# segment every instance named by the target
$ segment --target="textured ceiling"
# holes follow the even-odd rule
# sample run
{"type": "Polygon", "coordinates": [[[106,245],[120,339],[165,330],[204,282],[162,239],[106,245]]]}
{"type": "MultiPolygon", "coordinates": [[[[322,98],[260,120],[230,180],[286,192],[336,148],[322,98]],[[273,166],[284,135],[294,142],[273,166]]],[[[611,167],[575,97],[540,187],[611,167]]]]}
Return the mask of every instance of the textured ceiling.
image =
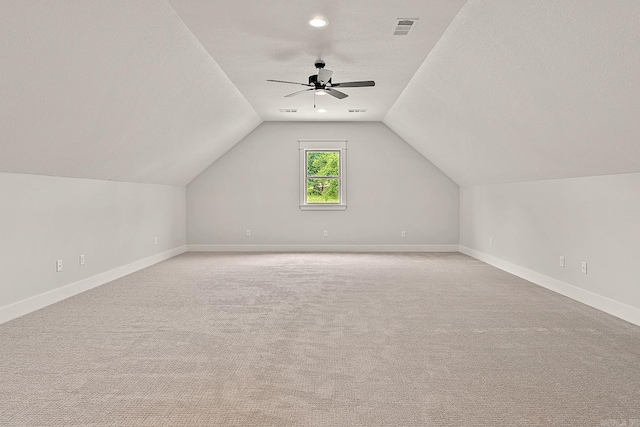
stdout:
{"type": "Polygon", "coordinates": [[[577,0],[551,1],[469,0],[384,119],[385,123],[460,185],[509,182],[592,175],[640,172],[640,30],[640,1],[577,0]]]}
{"type": "Polygon", "coordinates": [[[311,1],[289,0],[215,0],[168,0],[186,24],[264,120],[381,120],[439,39],[463,4],[465,0],[323,0],[311,1]],[[313,93],[306,93],[288,99],[283,96],[305,87],[265,82],[268,78],[306,83],[309,75],[316,74],[313,63],[319,58],[325,60],[327,69],[334,71],[334,81],[375,80],[376,86],[372,88],[355,88],[343,89],[350,97],[340,100],[327,96],[317,97],[318,107],[329,110],[323,114],[313,110],[313,93]],[[420,18],[407,36],[392,36],[398,18],[420,18]],[[308,26],[308,20],[315,16],[322,16],[330,22],[327,27],[319,29],[308,26]],[[297,113],[285,114],[277,110],[287,108],[299,109],[297,113]],[[367,113],[348,113],[348,109],[368,109],[367,113]]]}
{"type": "Polygon", "coordinates": [[[0,14],[0,171],[182,185],[186,184],[260,123],[260,117],[165,1],[116,1],[18,0],[3,2],[0,14]]]}
{"type": "Polygon", "coordinates": [[[640,172],[640,31],[640,2],[633,0],[514,1],[510,0],[330,0],[322,1],[278,0],[149,0],[141,1],[14,0],[3,2],[0,18],[0,171],[180,185],[185,185],[264,120],[381,120],[460,185],[467,185],[632,172],[640,172]],[[336,81],[375,79],[377,87],[345,89],[349,99],[318,98],[318,105],[329,110],[325,115],[313,111],[313,95],[283,98],[298,87],[265,82],[269,78],[304,82],[314,72],[313,61],[324,58],[336,81]],[[420,18],[409,36],[391,36],[397,18],[420,18]],[[315,30],[306,21],[317,14],[329,19],[329,27],[315,30]],[[347,114],[348,108],[367,108],[368,114],[347,114]],[[295,116],[277,112],[279,108],[298,108],[295,116]]]}

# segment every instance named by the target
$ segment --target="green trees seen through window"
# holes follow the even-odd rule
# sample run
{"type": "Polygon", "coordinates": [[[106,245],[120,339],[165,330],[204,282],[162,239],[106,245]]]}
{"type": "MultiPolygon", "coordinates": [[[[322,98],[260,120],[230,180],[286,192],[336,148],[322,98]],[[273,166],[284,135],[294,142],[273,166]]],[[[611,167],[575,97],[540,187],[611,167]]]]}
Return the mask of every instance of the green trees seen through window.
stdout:
{"type": "Polygon", "coordinates": [[[307,151],[307,158],[306,168],[307,176],[307,203],[340,203],[340,187],[339,164],[340,160],[339,155],[339,151],[307,151]]]}

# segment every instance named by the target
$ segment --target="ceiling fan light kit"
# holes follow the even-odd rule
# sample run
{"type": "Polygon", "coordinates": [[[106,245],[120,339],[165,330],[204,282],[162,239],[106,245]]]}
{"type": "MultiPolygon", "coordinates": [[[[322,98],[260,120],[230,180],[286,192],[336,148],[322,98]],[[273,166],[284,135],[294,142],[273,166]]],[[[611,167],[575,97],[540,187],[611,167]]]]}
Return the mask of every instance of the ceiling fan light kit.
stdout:
{"type": "Polygon", "coordinates": [[[315,107],[315,95],[330,95],[338,99],[343,99],[349,96],[345,93],[335,89],[339,87],[342,88],[369,87],[375,86],[375,82],[371,80],[367,81],[355,81],[349,82],[333,83],[332,78],[333,71],[325,69],[325,62],[319,58],[314,65],[318,71],[317,74],[309,76],[307,84],[303,83],[279,80],[268,79],[267,81],[272,82],[308,86],[309,88],[297,91],[284,96],[289,97],[310,91],[314,91],[314,109],[315,107]]]}

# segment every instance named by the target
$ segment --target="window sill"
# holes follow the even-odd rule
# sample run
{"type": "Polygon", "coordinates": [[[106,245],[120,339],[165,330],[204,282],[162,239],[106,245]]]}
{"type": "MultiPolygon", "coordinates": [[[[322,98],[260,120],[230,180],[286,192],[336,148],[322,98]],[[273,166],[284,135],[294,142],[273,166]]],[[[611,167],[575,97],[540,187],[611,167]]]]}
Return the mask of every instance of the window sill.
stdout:
{"type": "Polygon", "coordinates": [[[329,211],[343,211],[347,209],[347,205],[343,204],[306,204],[300,205],[300,209],[303,210],[329,211]]]}

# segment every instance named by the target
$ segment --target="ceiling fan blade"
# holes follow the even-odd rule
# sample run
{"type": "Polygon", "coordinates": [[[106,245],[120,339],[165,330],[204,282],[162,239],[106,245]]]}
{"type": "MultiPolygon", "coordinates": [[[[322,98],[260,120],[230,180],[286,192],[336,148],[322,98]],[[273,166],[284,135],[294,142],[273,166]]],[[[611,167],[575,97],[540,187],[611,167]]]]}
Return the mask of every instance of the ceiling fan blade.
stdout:
{"type": "Polygon", "coordinates": [[[299,85],[308,86],[315,86],[307,83],[289,82],[291,81],[273,80],[269,79],[266,81],[271,82],[275,82],[282,83],[299,85]]]}
{"type": "Polygon", "coordinates": [[[373,81],[353,81],[355,82],[351,82],[333,83],[330,85],[333,87],[368,87],[375,86],[375,82],[373,81]]]}
{"type": "Polygon", "coordinates": [[[291,97],[299,94],[305,92],[313,90],[316,90],[313,88],[308,88],[310,89],[305,89],[291,93],[287,95],[284,96],[286,97],[291,97]]]}
{"type": "Polygon", "coordinates": [[[343,99],[349,96],[347,94],[331,88],[325,88],[325,92],[330,95],[339,99],[343,99]]]}
{"type": "Polygon", "coordinates": [[[329,81],[333,73],[333,71],[323,68],[318,70],[317,81],[322,83],[320,84],[325,85],[329,82],[329,81]]]}

